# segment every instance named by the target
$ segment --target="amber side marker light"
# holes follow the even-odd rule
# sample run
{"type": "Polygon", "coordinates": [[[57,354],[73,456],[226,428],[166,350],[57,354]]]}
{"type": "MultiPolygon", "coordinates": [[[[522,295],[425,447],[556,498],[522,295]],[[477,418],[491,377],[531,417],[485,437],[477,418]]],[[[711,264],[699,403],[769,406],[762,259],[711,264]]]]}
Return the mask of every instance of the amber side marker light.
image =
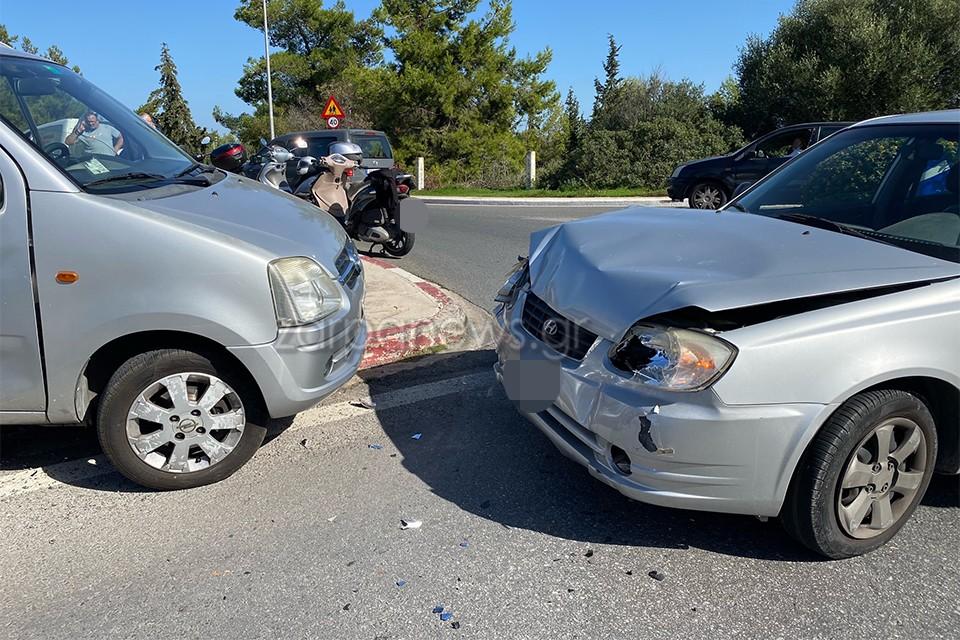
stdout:
{"type": "Polygon", "coordinates": [[[56,275],[56,281],[61,284],[72,284],[78,282],[79,277],[78,273],[71,271],[59,271],[56,275]]]}

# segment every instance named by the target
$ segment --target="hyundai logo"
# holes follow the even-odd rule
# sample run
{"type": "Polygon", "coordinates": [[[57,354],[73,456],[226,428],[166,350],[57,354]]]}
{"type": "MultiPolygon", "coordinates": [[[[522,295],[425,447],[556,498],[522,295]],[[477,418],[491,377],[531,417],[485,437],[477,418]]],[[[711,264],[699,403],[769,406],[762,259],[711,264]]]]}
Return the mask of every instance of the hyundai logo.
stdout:
{"type": "Polygon", "coordinates": [[[542,324],[541,330],[543,335],[552,337],[557,335],[559,331],[559,325],[557,321],[553,319],[548,319],[542,324]]]}

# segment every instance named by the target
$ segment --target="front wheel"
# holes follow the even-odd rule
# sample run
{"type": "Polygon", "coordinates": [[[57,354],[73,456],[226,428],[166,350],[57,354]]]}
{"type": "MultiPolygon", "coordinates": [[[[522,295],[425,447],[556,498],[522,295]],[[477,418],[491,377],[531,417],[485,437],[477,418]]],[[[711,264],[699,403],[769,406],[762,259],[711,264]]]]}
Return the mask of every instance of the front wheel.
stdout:
{"type": "Polygon", "coordinates": [[[691,208],[715,210],[723,206],[728,200],[727,194],[718,184],[710,182],[706,182],[696,184],[689,194],[689,205],[691,208]]]}
{"type": "Polygon", "coordinates": [[[102,396],[98,412],[97,429],[102,448],[117,470],[132,481],[150,488],[164,490],[190,488],[217,482],[231,475],[254,455],[265,437],[264,417],[259,409],[259,398],[248,382],[227,364],[214,361],[197,353],[171,349],[162,349],[138,355],[125,362],[112,376],[102,396]]]}
{"type": "Polygon", "coordinates": [[[901,390],[876,390],[856,395],[835,411],[815,438],[797,471],[782,516],[783,525],[793,537],[814,551],[833,559],[847,558],[872,551],[889,541],[909,518],[927,489],[935,466],[937,439],[934,421],[927,407],[918,397],[901,390]]]}
{"type": "Polygon", "coordinates": [[[384,250],[389,254],[396,257],[406,256],[412,249],[415,241],[415,233],[401,232],[398,238],[387,243],[383,244],[384,250]]]}

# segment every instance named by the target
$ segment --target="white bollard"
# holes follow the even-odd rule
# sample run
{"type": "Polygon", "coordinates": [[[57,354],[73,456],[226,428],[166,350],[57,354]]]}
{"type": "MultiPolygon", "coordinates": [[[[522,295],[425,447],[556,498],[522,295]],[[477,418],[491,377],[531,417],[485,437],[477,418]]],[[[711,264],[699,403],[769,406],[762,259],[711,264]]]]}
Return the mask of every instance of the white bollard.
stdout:
{"type": "Polygon", "coordinates": [[[416,182],[418,191],[422,191],[425,187],[425,178],[424,161],[424,157],[417,157],[416,162],[416,182]]]}
{"type": "Polygon", "coordinates": [[[527,188],[532,189],[535,187],[537,178],[536,175],[536,151],[530,150],[527,155],[526,169],[527,177],[527,188]]]}

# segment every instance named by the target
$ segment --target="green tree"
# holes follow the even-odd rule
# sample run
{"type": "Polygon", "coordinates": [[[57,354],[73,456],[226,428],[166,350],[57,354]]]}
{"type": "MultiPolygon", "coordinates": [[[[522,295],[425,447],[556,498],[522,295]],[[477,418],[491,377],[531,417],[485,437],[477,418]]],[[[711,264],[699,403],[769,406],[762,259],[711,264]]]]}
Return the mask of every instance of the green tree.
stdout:
{"type": "Polygon", "coordinates": [[[443,182],[466,182],[486,186],[514,186],[522,181],[523,144],[516,131],[523,129],[537,129],[558,98],[554,84],[541,78],[553,54],[547,49],[524,59],[507,42],[514,28],[510,0],[490,0],[486,12],[476,17],[478,0],[384,0],[374,15],[386,33],[384,41],[392,56],[386,66],[391,73],[384,74],[376,121],[390,133],[402,162],[419,155],[429,158],[432,167],[438,167],[443,182]]]}
{"type": "Polygon", "coordinates": [[[952,0],[799,0],[792,13],[781,18],[776,29],[766,38],[750,37],[735,64],[739,97],[725,118],[740,125],[750,137],[786,123],[821,120],[859,120],[884,114],[941,109],[960,106],[960,3],[952,0]]]}
{"type": "Polygon", "coordinates": [[[619,74],[620,70],[619,54],[622,46],[617,44],[613,35],[608,34],[608,54],[603,66],[605,77],[603,82],[595,78],[594,82],[595,90],[595,98],[593,107],[592,120],[596,126],[602,126],[606,113],[614,101],[623,81],[619,74]]]}
{"type": "Polygon", "coordinates": [[[160,73],[159,87],[150,93],[145,103],[137,111],[149,113],[154,119],[158,129],[174,142],[185,149],[195,152],[199,147],[199,141],[206,132],[202,129],[198,128],[194,121],[177,76],[177,69],[166,43],[162,43],[160,62],[154,69],[160,73]]]}
{"type": "MultiPolygon", "coordinates": [[[[19,45],[19,50],[35,55],[40,55],[56,63],[70,67],[69,60],[61,49],[56,45],[50,45],[45,52],[41,53],[39,47],[36,46],[28,36],[11,34],[5,25],[0,24],[0,42],[5,43],[13,47],[19,45]]],[[[80,68],[74,64],[71,68],[75,73],[80,73],[80,68]]]]}

